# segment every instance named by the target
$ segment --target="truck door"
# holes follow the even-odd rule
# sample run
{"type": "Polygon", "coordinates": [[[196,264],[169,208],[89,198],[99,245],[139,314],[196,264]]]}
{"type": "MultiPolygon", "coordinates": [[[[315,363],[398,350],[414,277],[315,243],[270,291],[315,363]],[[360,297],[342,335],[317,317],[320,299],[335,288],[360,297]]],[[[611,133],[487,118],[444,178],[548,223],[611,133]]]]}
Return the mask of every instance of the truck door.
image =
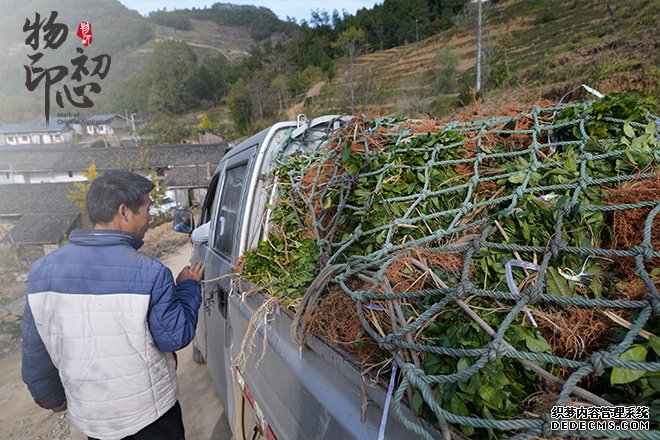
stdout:
{"type": "MultiPolygon", "coordinates": [[[[198,315],[198,321],[196,335],[196,339],[193,344],[201,353],[202,359],[197,359],[198,362],[207,358],[206,348],[207,346],[207,334],[206,321],[208,304],[206,300],[209,293],[205,282],[201,284],[202,293],[202,301],[201,308],[198,315]]],[[[219,188],[220,177],[221,173],[217,173],[212,179],[208,187],[207,193],[201,209],[200,217],[197,226],[199,226],[210,221],[213,211],[214,202],[219,188]]],[[[205,262],[209,247],[209,241],[199,244],[195,244],[193,250],[191,258],[191,262],[205,262]]]]}
{"type": "Polygon", "coordinates": [[[232,286],[230,277],[237,259],[238,237],[242,215],[244,193],[250,161],[256,148],[250,148],[228,159],[220,176],[221,181],[211,221],[209,244],[206,254],[205,264],[206,342],[206,359],[209,370],[225,408],[229,402],[233,402],[231,371],[230,346],[232,333],[231,323],[227,320],[229,303],[228,299],[232,286]]]}

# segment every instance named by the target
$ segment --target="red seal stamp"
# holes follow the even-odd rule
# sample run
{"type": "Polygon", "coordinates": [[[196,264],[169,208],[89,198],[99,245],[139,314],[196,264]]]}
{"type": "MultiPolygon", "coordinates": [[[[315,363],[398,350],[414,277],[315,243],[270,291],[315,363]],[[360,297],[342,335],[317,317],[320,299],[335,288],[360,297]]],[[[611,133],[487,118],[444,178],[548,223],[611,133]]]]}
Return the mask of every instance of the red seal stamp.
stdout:
{"type": "Polygon", "coordinates": [[[84,21],[79,24],[78,28],[77,35],[83,41],[83,46],[87,46],[91,45],[93,41],[92,30],[92,25],[88,22],[84,21]]]}

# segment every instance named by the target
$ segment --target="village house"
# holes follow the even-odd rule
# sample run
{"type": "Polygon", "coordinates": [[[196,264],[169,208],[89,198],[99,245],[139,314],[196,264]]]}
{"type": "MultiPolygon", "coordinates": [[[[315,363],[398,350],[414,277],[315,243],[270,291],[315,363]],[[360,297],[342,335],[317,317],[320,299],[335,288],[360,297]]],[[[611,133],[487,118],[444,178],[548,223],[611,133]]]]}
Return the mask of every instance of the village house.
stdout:
{"type": "Polygon", "coordinates": [[[98,173],[113,169],[126,169],[148,176],[154,176],[159,184],[172,192],[178,205],[189,207],[203,200],[212,174],[229,146],[225,144],[195,144],[143,147],[93,148],[77,149],[69,148],[25,150],[17,147],[3,150],[0,156],[0,217],[0,244],[12,247],[19,260],[30,261],[35,256],[42,255],[57,247],[67,233],[80,225],[81,218],[77,206],[67,197],[75,190],[74,182],[87,180],[83,173],[94,163],[98,173]]]}
{"type": "Polygon", "coordinates": [[[127,117],[115,113],[113,114],[102,114],[92,116],[82,121],[86,131],[86,134],[90,136],[102,136],[129,135],[133,132],[134,128],[130,121],[127,117]]]}
{"type": "Polygon", "coordinates": [[[64,123],[52,123],[48,126],[44,123],[18,124],[8,124],[0,125],[0,146],[7,147],[38,146],[46,146],[50,145],[59,146],[70,145],[73,135],[74,130],[71,126],[64,123]]]}

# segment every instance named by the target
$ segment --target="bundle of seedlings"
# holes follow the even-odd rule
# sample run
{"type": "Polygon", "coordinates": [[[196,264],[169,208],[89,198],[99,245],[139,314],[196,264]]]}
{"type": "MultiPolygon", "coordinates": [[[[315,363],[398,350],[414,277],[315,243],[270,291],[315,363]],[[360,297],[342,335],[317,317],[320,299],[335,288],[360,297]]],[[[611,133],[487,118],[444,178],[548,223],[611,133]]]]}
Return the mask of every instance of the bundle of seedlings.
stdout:
{"type": "MultiPolygon", "coordinates": [[[[660,268],[660,153],[654,100],[612,94],[597,101],[558,107],[535,108],[487,120],[445,123],[398,118],[382,119],[356,118],[309,151],[284,158],[272,176],[278,187],[279,201],[273,208],[268,238],[244,256],[240,275],[297,312],[293,334],[302,344],[309,335],[321,337],[353,354],[374,377],[397,374],[394,409],[405,425],[425,438],[432,438],[416,421],[404,418],[402,403],[444,432],[449,425],[474,438],[531,438],[551,433],[549,413],[554,405],[642,405],[657,409],[660,396],[660,341],[658,335],[660,268]]],[[[603,436],[628,436],[630,432],[602,430],[603,436]]],[[[651,430],[658,427],[658,413],[651,411],[651,430]]]]}

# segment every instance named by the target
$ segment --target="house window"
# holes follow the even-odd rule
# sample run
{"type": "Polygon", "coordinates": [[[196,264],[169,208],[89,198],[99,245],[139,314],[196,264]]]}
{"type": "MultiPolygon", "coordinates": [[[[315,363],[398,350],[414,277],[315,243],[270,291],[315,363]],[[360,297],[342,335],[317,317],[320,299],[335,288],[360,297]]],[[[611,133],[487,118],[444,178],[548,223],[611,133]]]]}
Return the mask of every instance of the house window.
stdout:
{"type": "Polygon", "coordinates": [[[157,177],[165,177],[165,169],[163,168],[157,168],[156,173],[157,177]]]}
{"type": "Polygon", "coordinates": [[[71,179],[73,177],[73,173],[72,171],[68,171],[68,175],[71,179]]]}
{"type": "Polygon", "coordinates": [[[24,142],[28,142],[29,141],[29,137],[27,136],[21,136],[21,140],[24,142]]]}
{"type": "Polygon", "coordinates": [[[13,136],[7,136],[7,142],[15,142],[15,137],[13,136]]]}

